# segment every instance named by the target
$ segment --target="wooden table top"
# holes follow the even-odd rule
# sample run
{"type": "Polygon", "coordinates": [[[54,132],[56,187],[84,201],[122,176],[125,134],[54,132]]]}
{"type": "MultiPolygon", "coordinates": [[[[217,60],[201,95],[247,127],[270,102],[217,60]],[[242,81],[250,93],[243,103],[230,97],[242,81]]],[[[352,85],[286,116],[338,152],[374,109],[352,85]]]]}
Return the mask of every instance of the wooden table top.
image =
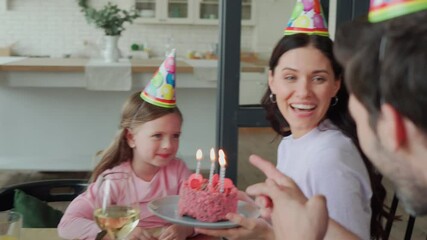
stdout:
{"type": "MultiPolygon", "coordinates": [[[[47,72],[84,72],[86,64],[89,62],[89,59],[77,58],[26,58],[21,60],[1,65],[0,68],[1,71],[24,71],[47,72]]],[[[132,72],[155,72],[158,68],[162,61],[163,60],[157,59],[143,59],[139,60],[131,60],[132,72]]],[[[193,73],[193,67],[183,61],[178,60],[176,68],[178,73],[193,73]]]]}
{"type": "MultiPolygon", "coordinates": [[[[47,240],[65,240],[58,236],[57,229],[55,228],[22,228],[21,235],[21,240],[42,240],[40,239],[47,240]]],[[[202,235],[198,235],[190,239],[193,240],[219,240],[219,238],[202,235]]]]}

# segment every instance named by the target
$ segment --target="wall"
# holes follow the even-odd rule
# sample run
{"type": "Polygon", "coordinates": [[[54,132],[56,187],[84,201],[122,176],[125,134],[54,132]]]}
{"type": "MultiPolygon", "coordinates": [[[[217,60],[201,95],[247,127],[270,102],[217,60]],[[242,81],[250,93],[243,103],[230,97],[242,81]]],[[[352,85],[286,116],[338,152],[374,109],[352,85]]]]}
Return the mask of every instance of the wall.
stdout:
{"type": "MultiPolygon", "coordinates": [[[[10,87],[0,74],[0,169],[22,169],[82,171],[92,169],[95,165],[95,153],[107,147],[117,132],[119,122],[121,107],[130,94],[137,89],[128,92],[124,91],[90,91],[79,88],[29,87],[10,87]]],[[[202,148],[207,155],[209,149],[215,145],[215,132],[216,88],[176,88],[177,100],[184,117],[180,147],[177,155],[187,162],[189,167],[194,168],[196,164],[195,155],[197,148],[202,148]]],[[[210,168],[205,160],[203,168],[210,168]]]]}
{"type": "Polygon", "coordinates": [[[263,58],[268,58],[273,48],[277,42],[283,35],[283,30],[287,23],[293,9],[293,7],[296,1],[294,0],[255,0],[257,9],[256,16],[255,15],[257,24],[254,30],[253,46],[255,51],[260,53],[265,57],[263,58]]]}
{"type": "MultiPolygon", "coordinates": [[[[89,56],[98,54],[98,50],[102,42],[102,31],[87,23],[78,6],[76,0],[0,0],[3,4],[0,13],[0,47],[14,43],[14,53],[21,55],[31,55],[59,57],[69,54],[75,56],[89,56]],[[3,8],[7,2],[7,10],[3,8]]],[[[129,55],[129,46],[134,42],[146,42],[156,55],[162,55],[164,51],[164,45],[168,36],[173,36],[175,46],[181,56],[189,50],[207,51],[211,43],[218,43],[218,26],[202,25],[181,25],[139,24],[133,23],[123,32],[119,44],[121,50],[124,55],[129,55]]],[[[258,24],[254,27],[242,27],[242,49],[245,51],[270,52],[271,48],[280,36],[294,4],[294,0],[253,0],[256,7],[254,16],[258,24]]],[[[131,5],[132,0],[116,0],[122,8],[128,9],[131,5]]],[[[106,0],[93,1],[95,7],[102,5],[106,0]]]]}

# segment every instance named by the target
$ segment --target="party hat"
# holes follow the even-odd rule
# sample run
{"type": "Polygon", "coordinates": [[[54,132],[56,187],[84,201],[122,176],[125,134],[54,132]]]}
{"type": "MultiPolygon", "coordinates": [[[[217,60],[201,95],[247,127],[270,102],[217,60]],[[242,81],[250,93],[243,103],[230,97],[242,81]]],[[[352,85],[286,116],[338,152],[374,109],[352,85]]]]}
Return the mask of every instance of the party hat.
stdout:
{"type": "Polygon", "coordinates": [[[284,35],[290,35],[298,33],[302,33],[319,35],[324,36],[329,36],[327,26],[321,5],[319,0],[297,0],[296,4],[293,11],[290,19],[284,31],[284,35]]]}
{"type": "Polygon", "coordinates": [[[371,0],[370,8],[369,13],[369,21],[373,23],[387,20],[404,15],[413,13],[418,11],[427,10],[427,0],[371,0]]]}
{"type": "Polygon", "coordinates": [[[166,58],[159,68],[154,74],[152,78],[140,95],[145,101],[157,106],[167,108],[173,108],[176,106],[175,91],[175,77],[176,63],[175,59],[176,55],[175,50],[174,48],[166,58]]]}

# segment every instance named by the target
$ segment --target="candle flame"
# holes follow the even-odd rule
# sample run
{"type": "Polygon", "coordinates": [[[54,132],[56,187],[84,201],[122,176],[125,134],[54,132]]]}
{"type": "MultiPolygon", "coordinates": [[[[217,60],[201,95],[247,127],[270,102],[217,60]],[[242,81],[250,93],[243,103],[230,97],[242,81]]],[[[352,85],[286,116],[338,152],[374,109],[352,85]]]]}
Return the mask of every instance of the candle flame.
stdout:
{"type": "Polygon", "coordinates": [[[201,159],[202,161],[203,155],[202,150],[200,149],[198,149],[196,153],[196,159],[200,161],[201,159]]]}
{"type": "Polygon", "coordinates": [[[213,163],[214,162],[216,157],[215,154],[214,148],[211,148],[210,153],[210,159],[213,163]]]}
{"type": "Polygon", "coordinates": [[[220,149],[219,152],[219,162],[220,166],[225,166],[226,164],[225,155],[222,149],[220,149]]]}

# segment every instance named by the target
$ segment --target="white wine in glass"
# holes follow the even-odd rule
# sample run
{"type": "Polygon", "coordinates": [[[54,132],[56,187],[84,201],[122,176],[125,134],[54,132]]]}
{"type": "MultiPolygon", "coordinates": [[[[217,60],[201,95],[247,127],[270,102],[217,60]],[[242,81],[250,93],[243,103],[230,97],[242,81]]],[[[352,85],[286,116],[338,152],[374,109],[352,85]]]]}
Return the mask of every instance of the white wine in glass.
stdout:
{"type": "Polygon", "coordinates": [[[110,239],[120,240],[125,239],[132,230],[138,225],[140,212],[136,189],[134,182],[129,173],[123,172],[108,172],[99,176],[96,182],[97,188],[94,215],[96,222],[101,229],[106,231],[110,239]]]}

